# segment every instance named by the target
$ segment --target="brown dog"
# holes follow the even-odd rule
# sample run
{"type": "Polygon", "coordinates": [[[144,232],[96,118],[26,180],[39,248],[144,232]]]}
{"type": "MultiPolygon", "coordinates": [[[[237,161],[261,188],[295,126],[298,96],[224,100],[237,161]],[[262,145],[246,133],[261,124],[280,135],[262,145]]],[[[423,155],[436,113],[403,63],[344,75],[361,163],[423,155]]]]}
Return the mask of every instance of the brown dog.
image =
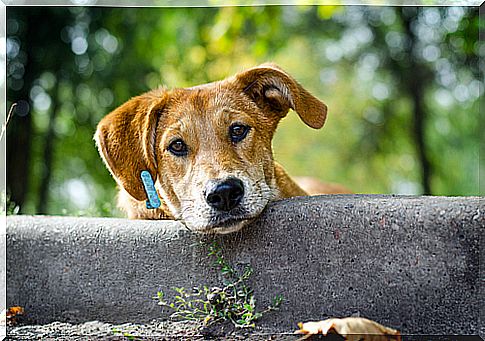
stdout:
{"type": "MultiPolygon", "coordinates": [[[[248,222],[259,215],[270,201],[289,197],[307,195],[273,159],[271,143],[277,124],[288,112],[290,108],[296,111],[305,124],[313,128],[322,128],[326,119],[327,107],[276,65],[265,64],[240,73],[221,81],[188,88],[170,90],[158,89],[133,98],[102,119],[98,126],[95,138],[100,154],[120,188],[119,205],[131,218],[154,219],[178,219],[193,231],[202,232],[228,233],[238,230],[248,222]],[[156,191],[161,198],[160,208],[149,209],[144,205],[148,195],[140,176],[145,169],[155,181],[156,191]]],[[[343,188],[310,183],[310,192],[327,193],[348,192],[343,188]]]]}

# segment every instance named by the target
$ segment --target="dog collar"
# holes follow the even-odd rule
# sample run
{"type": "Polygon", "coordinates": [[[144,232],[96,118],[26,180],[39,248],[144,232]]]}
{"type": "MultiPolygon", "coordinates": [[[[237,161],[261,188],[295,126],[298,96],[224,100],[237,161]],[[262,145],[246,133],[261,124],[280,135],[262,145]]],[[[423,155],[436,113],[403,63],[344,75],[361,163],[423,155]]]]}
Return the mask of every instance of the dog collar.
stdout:
{"type": "Polygon", "coordinates": [[[155,188],[154,182],[151,175],[148,171],[145,170],[140,173],[141,177],[146,194],[148,199],[146,201],[146,208],[149,209],[154,209],[159,208],[161,204],[160,199],[157,192],[155,188]]]}

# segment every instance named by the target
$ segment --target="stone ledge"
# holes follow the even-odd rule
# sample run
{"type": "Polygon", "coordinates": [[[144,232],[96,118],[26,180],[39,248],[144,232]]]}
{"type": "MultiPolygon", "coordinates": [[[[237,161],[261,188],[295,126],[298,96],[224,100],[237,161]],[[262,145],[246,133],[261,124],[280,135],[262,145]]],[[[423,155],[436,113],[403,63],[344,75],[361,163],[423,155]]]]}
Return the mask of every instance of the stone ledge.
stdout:
{"type": "MultiPolygon", "coordinates": [[[[484,245],[484,239],[480,239],[485,227],[484,198],[470,197],[416,197],[369,195],[338,195],[296,198],[272,203],[256,222],[236,234],[214,237],[223,247],[225,256],[235,267],[250,265],[255,270],[250,282],[260,307],[264,307],[279,293],[286,299],[280,310],[266,315],[260,324],[281,331],[294,330],[297,322],[328,317],[358,315],[370,318],[406,333],[421,334],[483,334],[484,329],[480,322],[484,312],[484,287],[480,280],[485,261],[480,252],[484,245]]],[[[170,288],[220,284],[220,278],[200,241],[210,241],[211,237],[192,234],[174,221],[137,221],[124,219],[30,216],[8,216],[7,221],[7,304],[25,306],[30,323],[102,321],[115,323],[147,321],[169,315],[152,298],[160,289],[170,295],[170,288]]]]}

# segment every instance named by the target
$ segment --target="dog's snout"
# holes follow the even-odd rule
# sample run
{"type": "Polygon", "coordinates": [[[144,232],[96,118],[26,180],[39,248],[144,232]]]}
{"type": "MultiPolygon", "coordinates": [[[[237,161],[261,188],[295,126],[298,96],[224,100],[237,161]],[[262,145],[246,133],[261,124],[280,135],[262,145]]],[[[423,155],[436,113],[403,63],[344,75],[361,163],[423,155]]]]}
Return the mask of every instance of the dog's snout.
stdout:
{"type": "Polygon", "coordinates": [[[215,209],[223,211],[229,211],[237,206],[241,201],[244,195],[244,187],[242,181],[234,178],[230,178],[220,183],[215,186],[211,190],[206,193],[206,200],[209,205],[215,209]]]}

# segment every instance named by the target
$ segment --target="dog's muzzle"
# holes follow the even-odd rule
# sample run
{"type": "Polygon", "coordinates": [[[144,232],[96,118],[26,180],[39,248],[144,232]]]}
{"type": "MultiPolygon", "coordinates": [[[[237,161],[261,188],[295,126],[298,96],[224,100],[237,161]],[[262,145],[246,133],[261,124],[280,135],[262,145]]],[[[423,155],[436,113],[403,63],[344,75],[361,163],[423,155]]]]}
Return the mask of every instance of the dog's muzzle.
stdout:
{"type": "Polygon", "coordinates": [[[242,200],[244,196],[244,186],[241,180],[234,178],[229,178],[221,182],[219,181],[216,182],[212,181],[207,184],[205,194],[205,199],[209,206],[218,211],[228,212],[235,208],[239,205],[242,200]]]}

